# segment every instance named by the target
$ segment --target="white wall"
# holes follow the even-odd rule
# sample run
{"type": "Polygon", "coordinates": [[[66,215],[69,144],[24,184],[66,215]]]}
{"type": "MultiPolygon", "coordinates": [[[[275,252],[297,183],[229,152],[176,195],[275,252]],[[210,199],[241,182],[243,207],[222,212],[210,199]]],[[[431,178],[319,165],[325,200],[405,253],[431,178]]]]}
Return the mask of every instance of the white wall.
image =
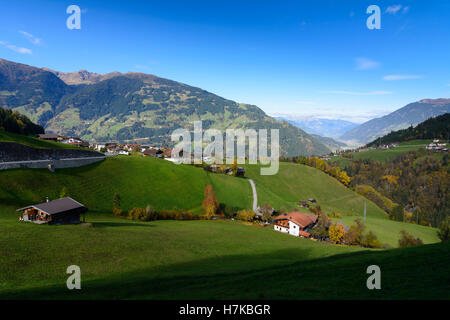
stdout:
{"type": "Polygon", "coordinates": [[[288,231],[288,228],[285,228],[277,225],[274,225],[274,230],[285,233],[288,233],[289,229],[288,231]]]}
{"type": "Polygon", "coordinates": [[[274,230],[285,233],[287,233],[294,236],[299,236],[300,229],[299,226],[294,223],[290,221],[289,222],[289,228],[282,227],[275,224],[274,225],[274,230]]]}
{"type": "Polygon", "coordinates": [[[299,232],[300,230],[299,226],[291,221],[289,221],[289,234],[296,236],[299,236],[299,232]]]}

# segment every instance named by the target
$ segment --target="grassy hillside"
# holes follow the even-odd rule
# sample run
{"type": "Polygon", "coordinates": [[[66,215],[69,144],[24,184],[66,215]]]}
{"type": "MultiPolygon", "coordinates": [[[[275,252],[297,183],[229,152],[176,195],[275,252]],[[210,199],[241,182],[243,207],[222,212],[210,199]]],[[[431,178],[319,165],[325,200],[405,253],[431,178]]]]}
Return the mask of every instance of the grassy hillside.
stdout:
{"type": "MultiPolygon", "coordinates": [[[[236,221],[163,221],[141,222],[113,217],[110,212],[113,193],[118,192],[121,196],[124,209],[150,204],[159,209],[193,208],[199,213],[205,185],[212,184],[219,200],[233,206],[247,208],[251,207],[250,184],[244,179],[209,173],[193,166],[177,165],[161,159],[119,156],[85,167],[58,170],[54,173],[38,169],[9,170],[0,172],[0,268],[0,299],[29,298],[64,299],[176,299],[292,299],[305,298],[352,299],[371,298],[388,299],[421,298],[448,298],[448,291],[443,284],[448,277],[449,249],[447,244],[428,245],[413,249],[370,250],[354,247],[332,245],[282,234],[269,227],[263,228],[236,221]],[[91,226],[75,225],[51,226],[19,222],[15,210],[23,205],[57,197],[63,186],[67,187],[69,194],[90,208],[87,219],[91,226]],[[383,273],[382,292],[368,291],[365,286],[367,265],[379,264],[383,273]],[[65,287],[67,265],[80,265],[82,272],[82,291],[68,291],[65,287]]],[[[314,197],[326,211],[350,212],[362,206],[363,198],[314,168],[282,162],[279,174],[274,176],[260,176],[258,166],[247,166],[247,173],[255,180],[261,204],[273,198],[277,205],[294,205],[298,198],[314,197]]],[[[365,224],[384,241],[396,246],[396,236],[400,229],[406,229],[426,242],[436,242],[435,229],[388,221],[381,210],[368,201],[368,218],[365,224]]],[[[343,221],[349,224],[355,216],[344,216],[343,221]]]]}
{"type": "MultiPolygon", "coordinates": [[[[389,149],[376,149],[359,152],[351,152],[352,159],[357,160],[370,159],[384,162],[388,159],[392,159],[403,154],[407,153],[411,151],[417,151],[426,147],[432,140],[410,140],[412,141],[402,142],[397,145],[399,146],[389,149]]],[[[339,162],[340,166],[344,167],[348,165],[350,160],[346,158],[339,156],[334,156],[328,161],[333,162],[339,162]]],[[[433,155],[433,157],[441,158],[442,156],[433,155]]]]}
{"type": "Polygon", "coordinates": [[[77,168],[63,169],[57,169],[54,174],[45,169],[34,169],[12,170],[0,172],[0,202],[21,205],[43,201],[47,195],[51,199],[57,198],[64,186],[68,191],[68,195],[76,199],[88,207],[90,211],[103,212],[111,212],[112,200],[115,192],[121,196],[123,209],[128,210],[134,207],[146,207],[147,203],[158,209],[174,209],[172,208],[201,210],[204,189],[207,184],[212,184],[219,201],[226,201],[228,205],[244,208],[251,206],[250,189],[249,183],[244,179],[239,179],[228,176],[211,174],[200,168],[183,165],[176,165],[168,161],[160,159],[129,156],[120,156],[108,158],[102,162],[77,168]]]}
{"type": "Polygon", "coordinates": [[[252,178],[255,182],[258,195],[259,206],[267,202],[277,209],[283,206],[288,210],[295,209],[308,213],[308,209],[300,208],[297,204],[300,200],[314,198],[325,213],[337,212],[343,216],[342,221],[349,226],[353,224],[355,219],[363,218],[364,202],[367,202],[367,218],[364,222],[368,230],[375,232],[381,242],[394,247],[398,247],[399,232],[403,229],[420,238],[426,243],[433,243],[439,241],[436,234],[436,229],[417,225],[396,222],[389,220],[387,214],[372,202],[349,189],[333,178],[318,170],[310,167],[298,164],[281,162],[278,174],[273,176],[260,176],[258,166],[246,166],[246,175],[252,178]]]}
{"type": "Polygon", "coordinates": [[[0,255],[0,299],[28,298],[65,299],[286,299],[407,299],[415,298],[432,299],[449,299],[449,244],[436,244],[412,248],[375,251],[339,246],[331,246],[305,239],[300,239],[276,232],[271,229],[245,225],[239,222],[227,221],[169,221],[137,222],[99,215],[92,218],[93,226],[72,225],[52,227],[21,223],[2,214],[0,220],[4,232],[0,233],[0,255]],[[74,264],[80,266],[82,273],[82,291],[70,291],[65,288],[67,266],[74,264]],[[373,264],[379,265],[382,271],[382,291],[367,290],[365,283],[367,278],[366,267],[373,264]]]}
{"type": "MultiPolygon", "coordinates": [[[[67,144],[50,141],[43,140],[36,138],[32,136],[25,135],[12,133],[0,130],[0,142],[13,142],[33,147],[37,148],[52,149],[80,149],[81,147],[71,145],[67,144]]],[[[81,148],[84,149],[86,148],[81,148]]]]}
{"type": "Polygon", "coordinates": [[[362,159],[369,159],[381,161],[385,161],[389,158],[394,158],[402,154],[406,153],[410,151],[416,151],[420,149],[424,149],[432,140],[414,140],[410,141],[401,143],[396,147],[389,149],[378,149],[361,152],[352,153],[353,159],[357,160],[362,159]]]}

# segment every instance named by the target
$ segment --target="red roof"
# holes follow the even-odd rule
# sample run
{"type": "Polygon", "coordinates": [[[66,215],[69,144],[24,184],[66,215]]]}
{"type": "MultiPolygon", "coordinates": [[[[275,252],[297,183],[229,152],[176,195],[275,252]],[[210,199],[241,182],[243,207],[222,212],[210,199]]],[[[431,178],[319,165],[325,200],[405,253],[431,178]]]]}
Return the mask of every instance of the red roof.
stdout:
{"type": "Polygon", "coordinates": [[[279,220],[283,220],[285,219],[291,221],[296,224],[300,226],[302,229],[307,227],[317,221],[318,217],[317,215],[306,214],[293,211],[295,212],[292,212],[280,215],[273,219],[273,221],[279,220]]]}
{"type": "Polygon", "coordinates": [[[299,235],[304,237],[308,238],[310,237],[310,233],[308,232],[307,232],[300,230],[299,235]]]}

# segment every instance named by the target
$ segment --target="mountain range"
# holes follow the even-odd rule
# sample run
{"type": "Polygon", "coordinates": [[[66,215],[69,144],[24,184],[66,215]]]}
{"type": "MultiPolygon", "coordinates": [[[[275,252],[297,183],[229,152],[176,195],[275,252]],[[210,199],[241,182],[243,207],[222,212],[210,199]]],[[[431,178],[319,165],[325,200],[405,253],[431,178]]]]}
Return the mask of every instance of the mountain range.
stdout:
{"type": "Polygon", "coordinates": [[[441,98],[439,99],[425,99],[415,102],[409,104],[385,116],[370,120],[347,132],[339,137],[339,140],[352,144],[365,144],[372,141],[393,131],[404,129],[418,124],[430,118],[435,117],[450,112],[450,99],[441,98]]]}
{"type": "Polygon", "coordinates": [[[138,142],[152,144],[171,145],[170,135],[175,129],[182,128],[192,129],[194,120],[203,120],[203,129],[214,128],[222,130],[230,128],[276,129],[280,129],[280,154],[284,156],[327,154],[330,150],[316,138],[287,122],[277,120],[267,115],[259,108],[253,105],[237,103],[196,87],[148,74],[131,72],[125,73],[114,72],[106,74],[91,73],[85,70],[68,73],[55,71],[47,68],[39,68],[0,59],[0,106],[9,109],[17,110],[45,128],[47,132],[78,136],[90,142],[104,142],[108,141],[127,142],[138,142]]]}
{"type": "Polygon", "coordinates": [[[346,132],[357,127],[358,123],[348,121],[339,119],[328,119],[312,117],[285,115],[275,116],[276,119],[288,121],[290,123],[300,128],[308,133],[336,139],[337,138],[346,132]]]}

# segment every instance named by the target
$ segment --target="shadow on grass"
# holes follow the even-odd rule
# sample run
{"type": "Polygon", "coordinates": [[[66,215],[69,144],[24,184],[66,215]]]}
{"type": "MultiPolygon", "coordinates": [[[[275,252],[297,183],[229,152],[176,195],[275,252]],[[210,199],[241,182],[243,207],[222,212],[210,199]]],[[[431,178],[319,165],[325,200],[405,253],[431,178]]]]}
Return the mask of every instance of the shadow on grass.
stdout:
{"type": "Polygon", "coordinates": [[[449,299],[448,286],[450,279],[447,267],[450,261],[449,244],[433,244],[412,248],[371,251],[367,250],[308,260],[314,249],[289,249],[276,251],[269,254],[223,256],[170,265],[166,267],[154,267],[110,275],[102,279],[82,280],[82,290],[67,290],[64,282],[58,285],[52,284],[46,287],[42,287],[12,290],[0,293],[0,299],[449,299]],[[366,267],[373,264],[379,265],[383,273],[382,290],[368,290],[366,286],[367,275],[366,267]],[[279,264],[279,260],[293,255],[299,257],[299,262],[279,264]],[[434,271],[423,277],[432,264],[434,271]],[[265,267],[258,267],[268,261],[265,267]]]}
{"type": "Polygon", "coordinates": [[[149,223],[143,222],[114,222],[110,221],[108,222],[91,222],[94,228],[95,227],[101,228],[104,227],[155,227],[155,225],[149,223]]]}

